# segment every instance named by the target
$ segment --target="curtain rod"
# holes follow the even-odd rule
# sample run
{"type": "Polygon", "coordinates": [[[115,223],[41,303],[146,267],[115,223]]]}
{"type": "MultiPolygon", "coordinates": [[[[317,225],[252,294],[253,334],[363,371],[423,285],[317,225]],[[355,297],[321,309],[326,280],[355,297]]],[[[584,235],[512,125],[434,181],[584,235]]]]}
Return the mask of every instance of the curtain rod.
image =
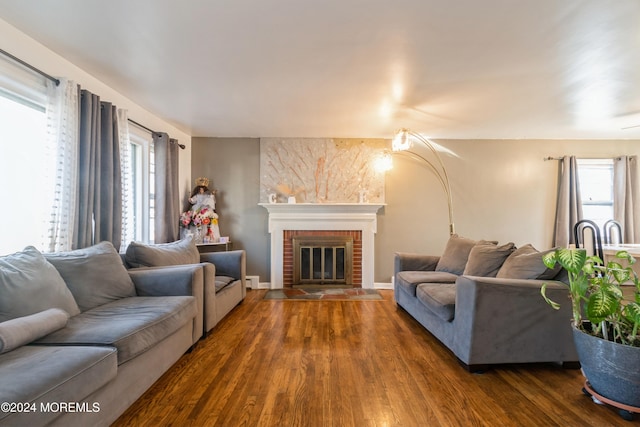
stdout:
{"type": "Polygon", "coordinates": [[[59,86],[60,80],[46,73],[26,62],[9,53],[2,49],[0,49],[0,53],[31,70],[50,80],[56,84],[56,86],[59,86]]]}
{"type": "MultiPolygon", "coordinates": [[[[579,159],[586,160],[592,160],[609,159],[609,157],[576,157],[576,159],[581,160],[579,159]]],[[[555,157],[550,156],[542,158],[544,161],[555,160],[563,160],[564,157],[555,157]]],[[[619,156],[615,156],[610,159],[614,160],[619,160],[623,157],[619,156]]]]}
{"type": "MultiPolygon", "coordinates": [[[[158,134],[161,132],[157,132],[133,120],[129,118],[128,117],[128,121],[132,123],[153,134],[158,134]]],[[[181,149],[185,149],[187,147],[183,144],[178,144],[178,140],[170,138],[170,142],[175,142],[181,149]]]]}
{"type": "Polygon", "coordinates": [[[128,121],[144,129],[153,134],[155,134],[159,133],[129,118],[128,117],[128,121]]]}

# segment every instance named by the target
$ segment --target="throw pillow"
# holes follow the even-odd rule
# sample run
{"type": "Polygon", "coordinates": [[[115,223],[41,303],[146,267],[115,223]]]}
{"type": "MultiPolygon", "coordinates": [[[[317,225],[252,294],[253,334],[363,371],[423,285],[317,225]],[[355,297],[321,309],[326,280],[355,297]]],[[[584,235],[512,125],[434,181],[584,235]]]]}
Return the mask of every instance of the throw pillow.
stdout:
{"type": "Polygon", "coordinates": [[[456,234],[452,234],[448,241],[444,251],[439,260],[434,271],[446,272],[458,275],[462,275],[466,266],[471,249],[478,244],[491,244],[496,245],[498,241],[489,241],[483,240],[477,241],[459,236],[456,234]]]}
{"type": "Polygon", "coordinates": [[[548,269],[544,264],[542,260],[543,256],[547,253],[555,250],[555,248],[544,252],[540,252],[534,248],[530,243],[515,250],[505,261],[503,265],[500,269],[496,277],[510,279],[533,279],[550,280],[556,277],[562,267],[558,263],[554,269],[548,269]]]}
{"type": "Polygon", "coordinates": [[[462,237],[456,234],[450,236],[444,251],[439,260],[436,266],[435,271],[447,272],[458,275],[462,274],[465,268],[471,250],[478,242],[474,240],[462,237]]]}
{"type": "Polygon", "coordinates": [[[66,326],[69,316],[65,311],[56,308],[52,308],[30,315],[13,319],[0,323],[0,354],[5,353],[43,337],[53,332],[66,326]]]}
{"type": "Polygon", "coordinates": [[[48,262],[43,255],[35,247],[29,246],[22,251],[6,256],[0,257],[0,322],[37,313],[50,308],[59,308],[72,315],[80,314],[79,308],[73,296],[55,267],[48,262]]]}
{"type": "Polygon", "coordinates": [[[186,238],[172,243],[152,244],[147,244],[136,242],[130,243],[126,251],[125,259],[128,265],[133,268],[140,267],[192,264],[200,262],[200,256],[196,244],[190,236],[186,238]]]}
{"type": "Polygon", "coordinates": [[[81,311],[85,311],[116,300],[136,295],[135,287],[123,263],[122,259],[112,244],[106,241],[90,247],[67,252],[45,254],[46,258],[53,264],[63,278],[78,304],[81,311]]]}
{"type": "Polygon", "coordinates": [[[478,244],[471,249],[467,263],[463,273],[465,275],[487,277],[495,277],[505,261],[515,249],[515,244],[510,242],[501,246],[490,244],[478,244]]]}

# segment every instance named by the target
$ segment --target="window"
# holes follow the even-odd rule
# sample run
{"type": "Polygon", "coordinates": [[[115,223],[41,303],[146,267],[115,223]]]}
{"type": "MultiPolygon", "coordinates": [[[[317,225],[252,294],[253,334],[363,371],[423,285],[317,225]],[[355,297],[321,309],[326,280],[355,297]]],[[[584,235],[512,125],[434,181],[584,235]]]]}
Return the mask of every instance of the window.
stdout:
{"type": "MultiPolygon", "coordinates": [[[[68,238],[63,244],[71,244],[69,227],[57,227],[57,221],[52,221],[52,214],[57,214],[60,206],[73,210],[73,191],[66,192],[66,187],[60,187],[55,179],[47,178],[52,172],[61,170],[56,155],[52,155],[47,127],[55,119],[52,114],[59,104],[48,98],[53,91],[50,82],[44,77],[27,69],[10,59],[0,54],[0,183],[0,200],[4,202],[5,209],[0,210],[0,255],[18,251],[31,244],[42,250],[53,250],[49,241],[52,230],[68,238]],[[68,200],[62,201],[58,188],[65,193],[68,200]]],[[[154,166],[153,139],[150,132],[137,126],[121,127],[121,153],[128,153],[122,157],[123,197],[123,237],[121,249],[125,249],[131,240],[153,243],[154,229],[154,166]]],[[[60,217],[69,219],[68,224],[73,224],[73,218],[63,212],[60,217]]],[[[126,120],[126,111],[122,110],[122,118],[126,120]]],[[[75,134],[69,138],[72,145],[75,134]]]]}
{"type": "Polygon", "coordinates": [[[46,91],[45,80],[4,60],[0,60],[0,183],[0,198],[5,208],[0,211],[0,255],[19,251],[29,245],[40,246],[46,231],[46,206],[50,205],[49,195],[43,192],[47,163],[50,158],[45,152],[46,130],[46,91]]]}
{"type": "Polygon", "coordinates": [[[592,220],[602,229],[606,221],[613,218],[613,159],[577,159],[583,214],[583,218],[592,220]]]}
{"type": "Polygon", "coordinates": [[[154,172],[153,139],[150,132],[138,126],[131,124],[129,128],[130,146],[130,170],[128,175],[130,192],[126,204],[131,213],[126,219],[127,223],[127,229],[131,230],[128,236],[130,240],[123,243],[123,249],[132,240],[153,243],[154,231],[154,172]]]}

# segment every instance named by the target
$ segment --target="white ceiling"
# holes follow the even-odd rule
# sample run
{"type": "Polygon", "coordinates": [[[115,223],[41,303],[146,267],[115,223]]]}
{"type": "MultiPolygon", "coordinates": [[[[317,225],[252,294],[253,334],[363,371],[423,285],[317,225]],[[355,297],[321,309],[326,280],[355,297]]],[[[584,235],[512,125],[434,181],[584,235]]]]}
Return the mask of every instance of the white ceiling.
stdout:
{"type": "Polygon", "coordinates": [[[60,0],[54,1],[0,0],[0,17],[155,114],[193,136],[330,137],[389,137],[402,126],[435,138],[640,138],[640,0],[357,0],[60,0]]]}

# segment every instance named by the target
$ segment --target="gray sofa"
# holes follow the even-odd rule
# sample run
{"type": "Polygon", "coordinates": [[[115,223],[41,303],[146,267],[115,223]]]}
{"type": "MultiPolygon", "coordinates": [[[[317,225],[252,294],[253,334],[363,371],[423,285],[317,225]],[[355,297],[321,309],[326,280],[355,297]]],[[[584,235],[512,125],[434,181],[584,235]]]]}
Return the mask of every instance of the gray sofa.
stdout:
{"type": "Polygon", "coordinates": [[[0,401],[4,405],[0,414],[0,426],[35,426],[50,425],[73,426],[107,426],[115,420],[193,345],[198,306],[197,301],[203,299],[203,266],[193,265],[126,271],[119,255],[110,243],[104,242],[92,247],[70,252],[43,255],[32,246],[19,253],[0,257],[0,382],[0,401]]]}
{"type": "Polygon", "coordinates": [[[570,304],[562,304],[559,311],[551,309],[539,294],[542,283],[549,283],[547,293],[552,300],[560,301],[567,298],[567,287],[559,281],[566,280],[566,271],[558,269],[548,270],[542,262],[542,254],[529,244],[517,249],[512,243],[498,246],[496,242],[477,241],[455,235],[450,238],[442,256],[396,253],[394,263],[394,294],[397,305],[405,310],[455,354],[461,363],[471,372],[482,371],[495,364],[543,362],[558,362],[576,367],[578,358],[574,347],[570,325],[571,313],[570,304]]]}
{"type": "Polygon", "coordinates": [[[162,266],[195,264],[203,266],[204,284],[203,300],[198,302],[203,318],[198,320],[201,332],[198,336],[204,336],[236,306],[242,302],[246,296],[246,252],[241,250],[207,253],[200,254],[195,243],[190,236],[175,242],[160,244],[147,244],[134,242],[129,245],[123,259],[128,269],[150,268],[162,266]]]}

